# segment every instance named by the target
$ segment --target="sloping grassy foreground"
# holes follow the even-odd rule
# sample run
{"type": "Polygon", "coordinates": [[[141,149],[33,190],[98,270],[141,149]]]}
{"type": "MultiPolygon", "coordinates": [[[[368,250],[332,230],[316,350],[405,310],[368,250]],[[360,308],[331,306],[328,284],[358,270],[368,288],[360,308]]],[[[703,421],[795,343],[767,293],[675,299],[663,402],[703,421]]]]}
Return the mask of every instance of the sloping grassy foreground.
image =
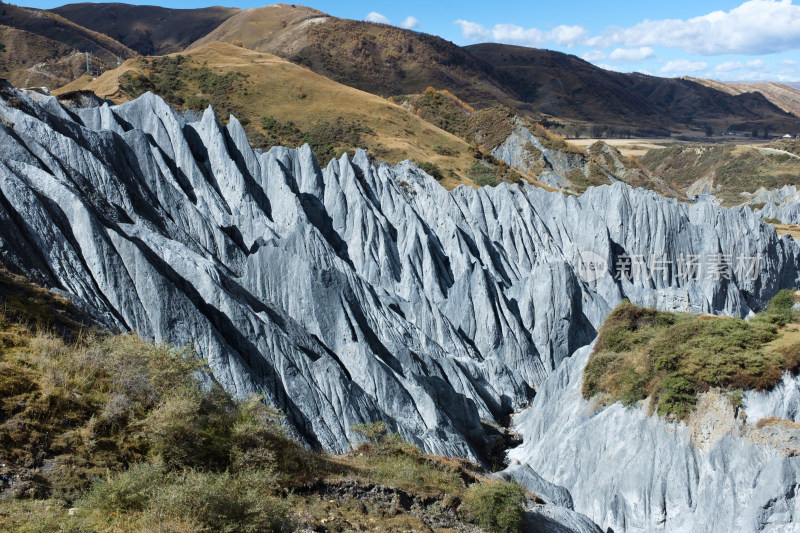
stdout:
{"type": "Polygon", "coordinates": [[[797,317],[791,308],[794,302],[792,291],[782,290],[772,299],[765,311],[746,321],[738,318],[699,316],[686,313],[674,313],[642,308],[625,301],[610,314],[601,328],[594,350],[585,369],[582,391],[586,399],[602,393],[608,395],[608,399],[630,405],[651,396],[651,407],[661,415],[686,416],[694,407],[698,394],[714,387],[733,392],[735,397],[743,390],[768,390],[778,383],[785,371],[797,372],[800,367],[800,342],[795,338],[797,317]]]}
{"type": "Polygon", "coordinates": [[[148,343],[133,335],[110,335],[91,330],[69,302],[0,269],[0,349],[0,531],[193,531],[238,532],[310,530],[317,531],[448,531],[515,531],[520,528],[526,493],[518,484],[493,482],[480,475],[480,467],[464,460],[427,456],[377,423],[356,428],[365,440],[356,451],[339,457],[309,451],[287,437],[280,414],[256,398],[233,400],[214,382],[204,365],[189,351],[148,343]]]}

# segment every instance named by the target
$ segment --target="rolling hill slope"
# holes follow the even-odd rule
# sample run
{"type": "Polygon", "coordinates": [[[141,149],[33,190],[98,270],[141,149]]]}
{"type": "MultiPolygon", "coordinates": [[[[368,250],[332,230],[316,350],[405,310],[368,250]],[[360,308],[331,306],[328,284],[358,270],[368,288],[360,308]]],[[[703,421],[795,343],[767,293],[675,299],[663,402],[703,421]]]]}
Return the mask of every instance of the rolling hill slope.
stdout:
{"type": "Polygon", "coordinates": [[[281,143],[295,146],[308,142],[322,151],[317,153],[323,166],[329,157],[358,146],[369,148],[372,154],[390,163],[411,159],[433,165],[441,171],[444,185],[452,187],[467,180],[467,171],[474,160],[473,151],[467,142],[428,123],[407,110],[380,97],[337,83],[278,57],[217,42],[196,48],[186,54],[126,61],[119,69],[107,72],[95,80],[84,77],[60,89],[57,94],[86,89],[118,102],[125,101],[149,89],[158,93],[180,108],[200,110],[212,104],[222,120],[232,112],[243,124],[252,142],[263,149],[281,143]]]}
{"type": "Polygon", "coordinates": [[[86,3],[67,4],[50,11],[88,29],[105,34],[143,55],[159,55],[182,51],[191,43],[209,33],[227,19],[240,11],[238,8],[216,7],[193,9],[173,9],[155,6],[142,6],[119,3],[86,3]]]}
{"type": "Polygon", "coordinates": [[[800,117],[800,88],[786,84],[770,82],[720,82],[715,80],[695,78],[688,78],[693,81],[733,95],[755,92],[761,93],[771,102],[785,111],[800,117]]]}
{"type": "Polygon", "coordinates": [[[386,25],[335,18],[313,9],[277,4],[272,6],[245,10],[232,17],[207,36],[191,45],[189,49],[215,41],[239,44],[251,49],[271,53],[309,67],[314,71],[341,83],[372,93],[386,96],[421,92],[428,86],[447,89],[478,107],[514,100],[490,75],[491,67],[476,59],[462,48],[442,38],[386,25]]]}
{"type": "Polygon", "coordinates": [[[447,90],[477,108],[501,104],[510,105],[522,113],[537,119],[543,114],[561,120],[621,127],[647,134],[703,132],[708,124],[715,129],[787,128],[800,121],[757,94],[732,95],[687,80],[661,78],[636,74],[622,74],[603,70],[574,56],[546,50],[491,44],[475,45],[463,48],[437,37],[385,25],[334,18],[313,9],[279,4],[262,8],[244,10],[228,19],[210,34],[189,47],[223,41],[274,54],[310,68],[318,73],[347,85],[380,95],[420,94],[429,86],[447,90]]]}
{"type": "Polygon", "coordinates": [[[563,119],[641,129],[668,129],[674,131],[702,131],[707,124],[718,130],[764,128],[775,130],[800,126],[798,118],[777,107],[760,94],[747,93],[734,95],[684,79],[662,78],[635,73],[625,74],[603,70],[575,56],[547,50],[497,44],[479,44],[465,47],[472,55],[494,66],[494,76],[523,100],[544,113],[563,119]]]}
{"type": "MultiPolygon", "coordinates": [[[[800,120],[759,93],[746,92],[734,94],[685,79],[670,79],[606,71],[576,57],[554,51],[495,44],[481,44],[462,48],[439,37],[386,25],[335,18],[313,8],[284,4],[242,10],[223,8],[179,10],[122,4],[83,4],[63,6],[46,15],[57,18],[59,13],[96,30],[102,31],[143,53],[159,55],[168,52],[197,49],[217,41],[279,56],[342,84],[381,96],[419,94],[429,87],[446,90],[477,109],[505,104],[529,119],[598,127],[624,134],[647,135],[685,134],[702,137],[708,129],[800,131],[800,120]]],[[[56,40],[51,25],[33,29],[29,20],[35,11],[12,8],[27,17],[14,17],[5,24],[56,40]]],[[[134,51],[105,35],[107,48],[122,47],[129,58],[134,51]]],[[[98,35],[59,17],[81,35],[98,35]]],[[[66,46],[80,47],[73,38],[66,46]]]]}
{"type": "Polygon", "coordinates": [[[70,81],[85,72],[85,56],[71,47],[59,42],[32,33],[7,26],[0,25],[0,41],[3,45],[0,55],[0,76],[5,78],[17,87],[44,86],[57,86],[70,81]]]}
{"type": "Polygon", "coordinates": [[[106,35],[87,29],[56,14],[34,9],[25,8],[3,3],[0,7],[0,33],[6,51],[0,51],[0,75],[16,85],[44,85],[56,87],[70,81],[85,71],[85,57],[79,56],[87,51],[92,55],[92,68],[103,70],[117,66],[118,57],[124,59],[135,57],[137,53],[106,35]]]}
{"type": "Polygon", "coordinates": [[[742,193],[753,193],[760,188],[768,190],[775,189],[788,185],[800,185],[800,159],[787,151],[765,146],[709,145],[694,144],[687,146],[675,146],[659,150],[652,150],[640,160],[649,171],[685,191],[690,196],[707,193],[715,194],[725,205],[738,205],[749,198],[742,193]]]}

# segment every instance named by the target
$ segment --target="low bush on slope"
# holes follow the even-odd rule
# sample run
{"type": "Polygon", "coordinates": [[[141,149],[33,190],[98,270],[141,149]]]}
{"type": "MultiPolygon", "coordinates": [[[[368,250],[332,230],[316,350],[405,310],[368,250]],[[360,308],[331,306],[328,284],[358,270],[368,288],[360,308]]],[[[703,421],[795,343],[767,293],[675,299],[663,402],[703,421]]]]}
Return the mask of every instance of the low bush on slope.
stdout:
{"type": "Polygon", "coordinates": [[[338,457],[308,451],[287,436],[280,414],[257,398],[235,401],[216,384],[203,363],[190,351],[149,343],[133,335],[112,335],[91,329],[90,322],[65,299],[30,284],[0,267],[0,436],[0,531],[282,531],[308,529],[317,531],[370,530],[401,531],[451,527],[463,530],[471,522],[489,531],[516,531],[521,523],[525,494],[518,485],[492,482],[479,476],[480,468],[466,461],[425,455],[380,423],[353,427],[365,440],[356,451],[338,457]]]}
{"type": "Polygon", "coordinates": [[[768,390],[778,383],[785,371],[796,372],[800,367],[800,344],[795,337],[797,332],[796,317],[791,308],[794,301],[791,291],[783,290],[774,297],[765,311],[746,321],[738,318],[700,316],[641,308],[625,301],[613,311],[602,326],[592,355],[584,371],[582,394],[587,399],[604,392],[612,400],[632,405],[651,396],[651,407],[661,415],[686,416],[694,407],[698,394],[714,387],[730,391],[755,389],[768,390]]]}

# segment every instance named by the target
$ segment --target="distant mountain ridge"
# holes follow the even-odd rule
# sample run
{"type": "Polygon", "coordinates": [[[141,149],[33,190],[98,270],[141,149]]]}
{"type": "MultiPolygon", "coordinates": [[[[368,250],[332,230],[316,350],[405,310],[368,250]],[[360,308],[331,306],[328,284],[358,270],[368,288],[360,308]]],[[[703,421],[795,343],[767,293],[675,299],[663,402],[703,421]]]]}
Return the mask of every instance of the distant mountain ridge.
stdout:
{"type": "Polygon", "coordinates": [[[82,26],[107,35],[143,55],[161,55],[181,51],[194,41],[209,33],[226,20],[240,11],[240,9],[217,6],[213,7],[193,9],[173,9],[155,6],[144,6],[119,3],[77,3],[61,6],[50,11],[82,26]]]}
{"type": "Polygon", "coordinates": [[[480,107],[504,101],[510,103],[516,101],[490,75],[491,67],[478,60],[462,48],[439,37],[380,24],[336,18],[314,9],[283,4],[245,10],[232,17],[210,34],[191,45],[189,49],[217,40],[280,56],[341,83],[375,94],[386,96],[421,92],[429,86],[448,89],[463,99],[480,107]]]}
{"type": "Polygon", "coordinates": [[[88,52],[91,56],[91,67],[96,71],[116,67],[119,59],[127,59],[139,55],[134,51],[104,34],[86,28],[54,13],[2,3],[0,7],[0,35],[4,46],[0,53],[0,76],[20,86],[33,85],[44,85],[56,87],[68,82],[86,71],[86,58],[80,56],[88,52]]]}
{"type": "Polygon", "coordinates": [[[686,78],[715,89],[735,95],[751,92],[756,92],[760,93],[777,106],[784,110],[796,116],[800,117],[800,83],[752,82],[721,82],[714,80],[706,79],[686,78]]]}
{"type": "Polygon", "coordinates": [[[752,93],[732,94],[690,80],[678,78],[662,78],[636,73],[626,74],[603,70],[573,55],[547,50],[508,45],[487,43],[468,46],[464,48],[478,58],[493,66],[493,75],[535,109],[555,117],[598,124],[616,125],[652,129],[702,131],[707,124],[718,130],[729,128],[742,129],[757,127],[790,128],[799,124],[800,120],[768,100],[764,95],[752,93]]]}
{"type": "Polygon", "coordinates": [[[636,74],[623,74],[604,70],[574,56],[553,51],[498,44],[483,44],[461,47],[439,37],[381,24],[336,18],[318,10],[297,5],[279,4],[242,10],[218,8],[180,10],[112,4],[81,4],[66,5],[53,11],[119,39],[142,53],[176,52],[177,43],[184,43],[189,50],[217,40],[283,57],[343,84],[383,96],[421,93],[429,86],[447,90],[478,109],[503,103],[534,120],[544,119],[613,127],[642,135],[674,133],[702,134],[709,125],[716,130],[765,128],[774,130],[800,128],[800,120],[758,94],[731,94],[690,80],[661,78],[636,74]],[[168,20],[144,23],[144,32],[151,31],[153,52],[149,52],[129,33],[124,34],[116,22],[125,13],[128,28],[140,28],[139,19],[168,16],[168,20]],[[182,33],[169,48],[163,38],[176,28],[182,33]]]}

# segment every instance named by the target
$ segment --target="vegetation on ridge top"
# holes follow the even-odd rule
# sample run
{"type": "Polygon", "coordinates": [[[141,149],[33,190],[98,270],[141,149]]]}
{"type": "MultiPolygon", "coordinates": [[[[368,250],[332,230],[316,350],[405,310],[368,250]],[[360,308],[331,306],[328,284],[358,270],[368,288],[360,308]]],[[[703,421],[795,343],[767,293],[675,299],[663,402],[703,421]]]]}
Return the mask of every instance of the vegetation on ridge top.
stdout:
{"type": "Polygon", "coordinates": [[[582,393],[588,399],[603,393],[612,402],[619,401],[629,406],[650,397],[650,407],[661,415],[674,415],[681,418],[689,414],[695,405],[699,393],[715,388],[733,392],[745,390],[769,390],[780,381],[784,372],[797,372],[800,367],[800,345],[793,293],[783,289],[771,301],[766,310],[746,321],[739,318],[700,316],[641,308],[625,300],[610,314],[601,328],[592,354],[584,370],[582,393]]]}

